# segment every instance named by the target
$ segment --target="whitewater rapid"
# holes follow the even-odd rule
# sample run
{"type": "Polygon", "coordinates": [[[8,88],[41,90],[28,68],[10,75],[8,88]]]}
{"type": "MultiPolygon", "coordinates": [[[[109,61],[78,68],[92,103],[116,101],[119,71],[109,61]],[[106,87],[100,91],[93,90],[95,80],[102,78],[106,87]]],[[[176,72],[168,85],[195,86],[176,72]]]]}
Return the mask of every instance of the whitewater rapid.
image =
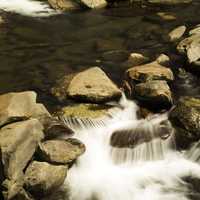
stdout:
{"type": "Polygon", "coordinates": [[[59,14],[59,12],[52,9],[49,6],[45,1],[29,0],[0,0],[0,9],[9,12],[16,13],[27,16],[36,17],[47,17],[53,15],[59,14]]]}
{"type": "Polygon", "coordinates": [[[81,156],[69,171],[68,175],[63,188],[67,188],[67,196],[63,199],[68,200],[188,200],[194,196],[200,197],[198,192],[191,189],[190,183],[184,181],[187,177],[200,179],[200,165],[195,160],[191,160],[182,153],[175,150],[174,137],[174,131],[168,120],[168,113],[152,116],[146,119],[137,119],[137,113],[138,107],[134,102],[130,101],[123,97],[120,103],[120,108],[114,108],[107,117],[97,120],[82,120],[78,119],[74,120],[68,119],[63,120],[76,132],[75,137],[80,139],[86,146],[86,150],[85,154],[81,156]],[[148,141],[142,140],[136,145],[123,148],[111,145],[112,136],[117,130],[119,145],[121,136],[129,130],[130,138],[140,138],[139,135],[145,133],[144,137],[148,136],[148,141]],[[157,134],[167,130],[168,134],[166,138],[157,137],[157,134]]]}

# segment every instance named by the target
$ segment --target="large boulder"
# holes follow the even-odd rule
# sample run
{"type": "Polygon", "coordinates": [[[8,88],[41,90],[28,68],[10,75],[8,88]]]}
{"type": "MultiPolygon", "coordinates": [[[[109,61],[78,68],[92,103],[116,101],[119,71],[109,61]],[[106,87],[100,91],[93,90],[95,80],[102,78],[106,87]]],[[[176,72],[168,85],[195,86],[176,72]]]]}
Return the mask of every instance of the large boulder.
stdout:
{"type": "Polygon", "coordinates": [[[44,162],[33,161],[28,167],[26,170],[25,175],[25,187],[33,196],[40,197],[46,195],[55,191],[56,190],[63,184],[67,174],[67,171],[68,167],[63,165],[52,165],[48,163],[44,162]]]}
{"type": "Polygon", "coordinates": [[[32,157],[39,143],[43,138],[43,127],[40,122],[36,119],[32,119],[25,121],[21,122],[17,122],[6,126],[0,129],[0,143],[2,163],[3,163],[4,176],[6,179],[3,184],[5,189],[4,193],[5,195],[5,199],[11,199],[15,197],[21,190],[23,185],[23,175],[24,177],[23,171],[32,157]]]}
{"type": "Polygon", "coordinates": [[[179,101],[176,107],[170,114],[170,119],[172,123],[176,128],[177,129],[176,134],[176,139],[178,147],[184,148],[189,146],[191,143],[200,139],[200,98],[184,97],[179,100],[179,101]]]}
{"type": "Polygon", "coordinates": [[[52,89],[52,93],[60,100],[63,101],[69,98],[73,99],[80,102],[80,101],[87,102],[99,103],[117,99],[119,99],[121,95],[121,91],[118,88],[107,76],[100,68],[96,67],[92,67],[75,75],[70,75],[65,77],[59,82],[57,86],[52,89]]]}
{"type": "Polygon", "coordinates": [[[49,112],[47,110],[44,106],[45,105],[36,103],[36,99],[37,95],[35,92],[31,91],[26,91],[28,92],[11,93],[0,95],[0,126],[2,126],[11,122],[26,119],[32,117],[36,118],[40,118],[42,116],[50,116],[49,112]]]}
{"type": "Polygon", "coordinates": [[[142,83],[137,84],[135,85],[134,94],[135,97],[142,102],[146,103],[151,106],[155,108],[161,108],[168,107],[172,105],[172,95],[169,87],[166,81],[156,80],[152,80],[154,81],[149,81],[142,83]]]}
{"type": "Polygon", "coordinates": [[[69,138],[65,140],[49,140],[44,142],[40,144],[39,151],[38,153],[41,159],[50,163],[55,164],[69,164],[71,163],[81,155],[85,152],[85,145],[83,144],[78,140],[74,138],[69,138]]]}

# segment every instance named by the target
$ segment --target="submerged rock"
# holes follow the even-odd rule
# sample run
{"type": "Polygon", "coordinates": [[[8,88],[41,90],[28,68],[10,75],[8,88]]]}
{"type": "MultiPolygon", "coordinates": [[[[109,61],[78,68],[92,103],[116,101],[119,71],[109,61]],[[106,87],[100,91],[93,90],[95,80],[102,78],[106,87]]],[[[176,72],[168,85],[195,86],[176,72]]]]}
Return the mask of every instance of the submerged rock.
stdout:
{"type": "Polygon", "coordinates": [[[53,164],[69,164],[73,162],[75,160],[81,155],[85,152],[85,145],[83,144],[78,140],[74,138],[69,138],[65,140],[49,140],[44,142],[40,144],[38,153],[41,159],[43,159],[43,160],[53,164]]]}
{"type": "Polygon", "coordinates": [[[113,100],[118,99],[121,97],[121,92],[118,88],[107,76],[100,68],[96,67],[93,67],[79,73],[64,77],[62,81],[59,82],[57,86],[52,89],[52,93],[61,101],[63,101],[69,98],[73,99],[80,102],[89,102],[98,103],[105,102],[113,100]]]}
{"type": "Polygon", "coordinates": [[[35,92],[31,91],[26,91],[28,92],[11,93],[0,95],[0,126],[10,123],[14,121],[17,121],[29,118],[31,117],[38,118],[42,116],[50,116],[49,112],[47,110],[44,106],[45,105],[36,103],[36,99],[37,95],[35,92]]]}
{"type": "Polygon", "coordinates": [[[179,100],[179,101],[176,107],[170,114],[170,119],[173,124],[176,128],[177,129],[176,134],[176,139],[178,147],[184,148],[189,146],[191,143],[200,139],[200,99],[198,98],[188,97],[184,97],[179,100]]]}
{"type": "Polygon", "coordinates": [[[193,1],[191,0],[147,0],[148,2],[154,4],[169,5],[183,4],[190,3],[193,1]]]}
{"type": "Polygon", "coordinates": [[[166,81],[156,80],[152,80],[154,81],[148,81],[143,83],[137,84],[135,86],[134,92],[134,96],[141,101],[150,105],[151,106],[158,108],[162,108],[171,106],[172,104],[172,95],[169,87],[166,81]]]}
{"type": "Polygon", "coordinates": [[[105,105],[91,104],[76,104],[68,106],[62,108],[61,113],[64,117],[72,117],[89,118],[98,118],[103,116],[107,114],[110,107],[110,106],[105,105]]]}
{"type": "Polygon", "coordinates": [[[68,168],[67,166],[59,165],[52,165],[48,163],[44,162],[33,161],[28,167],[26,170],[25,175],[25,186],[28,191],[32,194],[37,197],[40,197],[46,195],[55,191],[56,190],[63,184],[67,174],[67,170],[68,168]]]}

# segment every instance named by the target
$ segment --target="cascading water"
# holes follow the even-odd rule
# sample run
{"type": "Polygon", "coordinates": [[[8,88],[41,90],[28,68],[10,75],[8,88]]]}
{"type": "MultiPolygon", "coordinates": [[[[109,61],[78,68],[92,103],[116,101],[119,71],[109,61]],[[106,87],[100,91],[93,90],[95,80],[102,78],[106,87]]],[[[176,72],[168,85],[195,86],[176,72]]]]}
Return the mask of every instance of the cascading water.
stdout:
{"type": "Polygon", "coordinates": [[[35,17],[44,17],[52,15],[58,14],[58,12],[50,8],[48,4],[43,1],[31,0],[0,0],[0,9],[10,12],[13,12],[18,13],[24,15],[35,17]]]}
{"type": "Polygon", "coordinates": [[[188,183],[184,181],[186,178],[191,177],[196,179],[200,179],[200,168],[199,164],[189,160],[187,156],[175,151],[174,139],[173,129],[167,118],[167,113],[158,115],[154,115],[145,119],[137,119],[137,106],[134,102],[130,101],[123,97],[120,103],[120,108],[114,108],[111,112],[109,116],[104,119],[98,121],[92,120],[68,119],[64,119],[65,123],[75,130],[76,134],[75,137],[79,138],[86,146],[86,151],[84,155],[80,157],[75,165],[70,170],[65,185],[68,190],[68,196],[69,200],[92,200],[96,199],[101,200],[180,200],[199,199],[199,193],[193,191],[188,183]]]}

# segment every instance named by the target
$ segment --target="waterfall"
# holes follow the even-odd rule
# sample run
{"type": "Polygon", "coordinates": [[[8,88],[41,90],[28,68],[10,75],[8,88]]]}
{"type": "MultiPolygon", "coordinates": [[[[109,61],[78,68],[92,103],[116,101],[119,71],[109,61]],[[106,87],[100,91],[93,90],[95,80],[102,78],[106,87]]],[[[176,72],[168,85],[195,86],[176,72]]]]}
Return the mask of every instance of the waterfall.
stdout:
{"type": "Polygon", "coordinates": [[[45,17],[53,15],[58,14],[58,12],[50,8],[48,4],[45,2],[34,0],[0,0],[0,9],[1,9],[8,12],[12,12],[28,16],[37,17],[45,17]]]}
{"type": "Polygon", "coordinates": [[[80,139],[86,146],[86,150],[85,154],[81,156],[69,171],[68,176],[65,182],[65,186],[68,190],[68,200],[147,200],[180,200],[199,199],[199,191],[193,191],[190,182],[186,181],[188,178],[200,179],[200,168],[199,164],[190,160],[183,154],[175,150],[174,137],[173,129],[168,119],[168,113],[153,115],[144,119],[138,119],[137,114],[138,106],[132,101],[130,101],[123,97],[116,108],[112,109],[108,115],[103,118],[94,120],[88,119],[63,119],[63,121],[73,129],[76,133],[75,137],[80,139]]]}

